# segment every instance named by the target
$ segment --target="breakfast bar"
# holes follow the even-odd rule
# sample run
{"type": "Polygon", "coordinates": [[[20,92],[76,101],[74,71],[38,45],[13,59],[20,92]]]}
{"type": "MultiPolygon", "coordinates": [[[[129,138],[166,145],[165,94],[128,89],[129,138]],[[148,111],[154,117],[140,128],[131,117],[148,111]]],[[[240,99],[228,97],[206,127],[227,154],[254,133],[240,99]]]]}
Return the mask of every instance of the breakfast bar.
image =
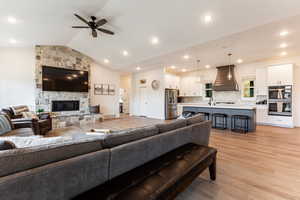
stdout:
{"type": "Polygon", "coordinates": [[[256,131],[256,107],[254,106],[233,105],[219,105],[213,106],[202,104],[179,104],[179,106],[182,106],[182,111],[184,112],[186,111],[198,113],[208,113],[209,115],[209,119],[212,120],[212,116],[217,113],[219,114],[223,114],[227,115],[227,128],[230,129],[232,128],[232,116],[237,115],[248,116],[249,118],[248,125],[250,133],[256,131]]]}

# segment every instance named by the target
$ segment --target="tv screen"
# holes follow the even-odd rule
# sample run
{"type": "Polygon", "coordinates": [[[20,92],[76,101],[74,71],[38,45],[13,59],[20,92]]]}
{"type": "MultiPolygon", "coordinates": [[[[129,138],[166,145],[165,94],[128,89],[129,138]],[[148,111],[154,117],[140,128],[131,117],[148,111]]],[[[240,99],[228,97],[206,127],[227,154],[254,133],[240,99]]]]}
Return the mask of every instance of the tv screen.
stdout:
{"type": "Polygon", "coordinates": [[[88,92],[88,72],[86,71],[72,70],[68,69],[51,67],[47,66],[43,66],[42,71],[42,75],[43,83],[42,85],[43,91],[56,91],[75,92],[88,92]]]}

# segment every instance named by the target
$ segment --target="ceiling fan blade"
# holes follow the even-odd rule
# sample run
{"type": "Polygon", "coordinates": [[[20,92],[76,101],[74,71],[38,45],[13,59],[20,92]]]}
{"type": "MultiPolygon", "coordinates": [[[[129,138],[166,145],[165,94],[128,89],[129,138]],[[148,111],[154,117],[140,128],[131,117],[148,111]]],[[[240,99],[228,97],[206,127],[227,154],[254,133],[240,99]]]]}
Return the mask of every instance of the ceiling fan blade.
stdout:
{"type": "Polygon", "coordinates": [[[106,29],[100,28],[98,28],[98,30],[107,34],[114,35],[114,32],[111,31],[106,29]]]}
{"type": "Polygon", "coordinates": [[[97,28],[98,27],[103,25],[107,23],[107,20],[106,19],[102,19],[100,20],[97,22],[96,23],[97,28]]]}
{"type": "Polygon", "coordinates": [[[88,26],[72,26],[72,28],[91,28],[88,26]]]}
{"type": "Polygon", "coordinates": [[[97,36],[97,31],[93,29],[92,31],[92,35],[95,39],[97,36]]]}
{"type": "Polygon", "coordinates": [[[90,23],[82,17],[76,14],[74,14],[76,17],[85,23],[90,26],[90,23]]]}

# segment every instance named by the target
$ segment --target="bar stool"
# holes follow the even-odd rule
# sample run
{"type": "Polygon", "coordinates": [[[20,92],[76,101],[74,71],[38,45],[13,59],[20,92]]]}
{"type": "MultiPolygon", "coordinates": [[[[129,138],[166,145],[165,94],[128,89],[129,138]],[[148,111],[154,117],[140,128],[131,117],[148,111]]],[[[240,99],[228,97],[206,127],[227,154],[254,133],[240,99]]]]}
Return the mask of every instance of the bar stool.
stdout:
{"type": "Polygon", "coordinates": [[[210,120],[210,113],[202,112],[198,113],[201,114],[203,114],[205,118],[205,120],[208,120],[206,121],[210,120]]]}
{"type": "Polygon", "coordinates": [[[225,114],[218,113],[214,113],[213,116],[213,128],[225,130],[223,129],[227,129],[227,115],[225,114]]]}
{"type": "Polygon", "coordinates": [[[236,132],[242,133],[246,133],[249,132],[249,128],[248,123],[249,125],[250,118],[249,116],[241,115],[233,115],[231,118],[231,131],[236,132]]]}

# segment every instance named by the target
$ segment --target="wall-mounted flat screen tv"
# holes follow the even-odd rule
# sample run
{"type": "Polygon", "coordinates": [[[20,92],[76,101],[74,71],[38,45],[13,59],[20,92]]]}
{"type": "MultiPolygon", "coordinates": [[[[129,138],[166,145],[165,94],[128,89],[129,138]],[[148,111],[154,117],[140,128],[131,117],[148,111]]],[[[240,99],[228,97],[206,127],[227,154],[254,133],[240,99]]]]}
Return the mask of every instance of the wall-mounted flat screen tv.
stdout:
{"type": "Polygon", "coordinates": [[[42,87],[43,91],[54,91],[75,92],[88,92],[89,88],[88,84],[89,82],[89,76],[87,71],[71,70],[72,69],[59,68],[47,66],[43,66],[42,69],[42,80],[43,78],[42,87]]]}

